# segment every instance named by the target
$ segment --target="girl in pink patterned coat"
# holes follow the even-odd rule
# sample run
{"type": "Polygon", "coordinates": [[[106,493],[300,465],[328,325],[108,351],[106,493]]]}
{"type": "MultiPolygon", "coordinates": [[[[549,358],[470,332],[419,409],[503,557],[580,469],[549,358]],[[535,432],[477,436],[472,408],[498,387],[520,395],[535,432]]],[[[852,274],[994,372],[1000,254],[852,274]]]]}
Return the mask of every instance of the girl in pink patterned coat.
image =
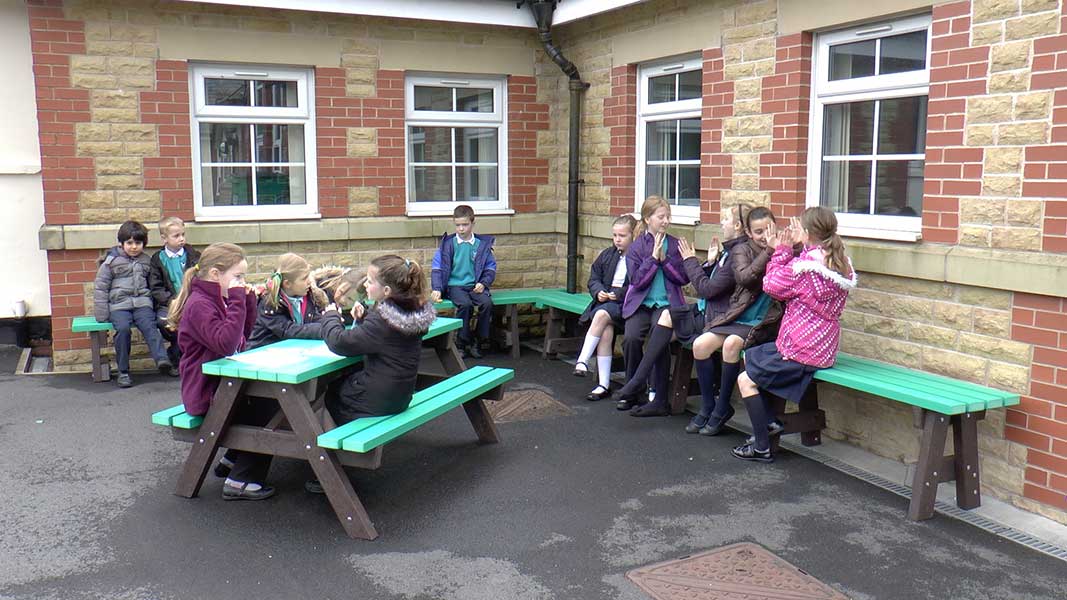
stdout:
{"type": "Polygon", "coordinates": [[[833,211],[822,207],[810,207],[798,218],[793,217],[789,229],[767,233],[776,250],[768,264],[763,282],[764,292],[784,303],[785,308],[777,340],[746,350],[745,369],[738,378],[738,386],[750,417],[754,434],[750,441],[733,449],[733,456],[745,460],[773,462],[769,440],[771,430],[780,432],[780,425],[773,421],[765,395],[769,393],[793,402],[799,402],[817,370],[833,366],[840,339],[840,319],[849,291],[856,286],[856,275],[837,230],[837,220],[833,211]]]}

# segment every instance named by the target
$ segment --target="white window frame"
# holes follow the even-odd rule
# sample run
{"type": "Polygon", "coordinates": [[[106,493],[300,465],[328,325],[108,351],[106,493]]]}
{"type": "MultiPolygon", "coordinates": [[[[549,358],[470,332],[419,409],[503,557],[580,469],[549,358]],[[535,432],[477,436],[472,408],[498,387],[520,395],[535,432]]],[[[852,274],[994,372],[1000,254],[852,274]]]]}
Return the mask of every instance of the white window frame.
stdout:
{"type": "MultiPolygon", "coordinates": [[[[636,166],[635,189],[635,206],[638,213],[645,199],[646,179],[646,147],[647,123],[666,120],[676,120],[692,118],[702,119],[703,89],[697,98],[652,104],[648,103],[648,83],[651,78],[663,75],[695,70],[703,73],[703,60],[699,55],[657,61],[639,67],[637,97],[638,97],[635,160],[636,166]]],[[[694,224],[700,221],[700,206],[699,201],[697,207],[671,205],[672,222],[679,224],[694,224]]],[[[695,161],[666,161],[666,164],[702,164],[699,156],[695,161]]]]}
{"type": "MultiPolygon", "coordinates": [[[[505,76],[491,77],[484,75],[454,74],[409,74],[405,79],[404,103],[405,107],[404,140],[406,214],[410,216],[451,216],[458,205],[470,205],[477,214],[512,214],[508,201],[510,183],[508,177],[508,158],[507,81],[505,76]],[[410,152],[410,127],[488,127],[497,129],[497,164],[498,190],[497,201],[416,202],[411,195],[411,180],[413,173],[410,152]],[[493,90],[493,113],[485,113],[414,110],[415,95],[414,90],[415,86],[426,87],[465,88],[488,88],[493,90]]],[[[455,161],[435,165],[453,167],[453,193],[457,192],[455,161]]],[[[461,163],[465,166],[492,166],[491,163],[461,163]]],[[[435,166],[434,162],[419,165],[435,166]]]]}
{"type": "MultiPolygon", "coordinates": [[[[902,97],[929,95],[931,20],[929,14],[910,17],[818,34],[814,48],[809,135],[806,206],[819,206],[821,197],[822,154],[824,109],[828,105],[841,103],[902,97]],[[830,47],[839,44],[883,38],[926,29],[927,33],[926,67],[922,70],[833,81],[829,81],[829,65],[830,47]]],[[[848,236],[901,241],[916,241],[921,238],[922,217],[859,214],[838,212],[839,233],[848,236]]],[[[925,160],[925,154],[878,155],[879,159],[925,160]]],[[[840,157],[842,161],[872,159],[866,156],[840,157]]],[[[871,194],[876,192],[876,174],[872,173],[871,194]]],[[[875,145],[877,141],[878,114],[876,104],[875,121],[875,145]]]]}
{"type": "MultiPolygon", "coordinates": [[[[314,74],[312,68],[297,68],[268,65],[239,65],[193,64],[190,70],[191,136],[194,194],[194,213],[198,221],[237,221],[321,218],[318,209],[316,125],[314,106],[314,74]],[[213,122],[252,124],[261,123],[302,125],[304,130],[304,163],[270,163],[281,166],[302,166],[304,170],[305,204],[277,205],[204,206],[199,124],[213,122]],[[278,81],[295,81],[297,85],[297,107],[262,107],[206,106],[204,80],[209,78],[254,79],[266,79],[278,81]]],[[[250,163],[227,163],[227,166],[251,166],[256,163],[250,163]]],[[[252,182],[254,194],[256,183],[254,167],[252,182]]],[[[255,141],[253,137],[250,151],[255,152],[255,141]]]]}

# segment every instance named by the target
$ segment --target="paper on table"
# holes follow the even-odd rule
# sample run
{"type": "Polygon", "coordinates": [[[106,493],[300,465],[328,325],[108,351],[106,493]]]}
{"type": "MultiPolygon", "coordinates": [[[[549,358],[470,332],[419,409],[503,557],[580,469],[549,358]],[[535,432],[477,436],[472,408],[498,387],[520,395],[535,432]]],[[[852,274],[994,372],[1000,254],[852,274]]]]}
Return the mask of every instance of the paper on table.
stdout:
{"type": "Polygon", "coordinates": [[[276,369],[314,358],[323,359],[331,359],[340,358],[340,356],[330,351],[326,345],[322,345],[309,348],[265,348],[257,352],[239,354],[228,357],[232,360],[260,368],[269,369],[276,369]]]}

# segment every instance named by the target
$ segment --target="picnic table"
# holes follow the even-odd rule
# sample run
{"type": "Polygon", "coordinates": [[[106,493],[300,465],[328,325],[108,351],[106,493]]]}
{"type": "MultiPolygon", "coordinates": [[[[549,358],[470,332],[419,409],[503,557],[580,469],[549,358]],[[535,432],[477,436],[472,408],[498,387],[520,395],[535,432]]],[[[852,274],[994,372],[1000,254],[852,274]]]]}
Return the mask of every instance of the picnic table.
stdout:
{"type": "Polygon", "coordinates": [[[344,529],[352,537],[373,539],[378,535],[342,466],[374,469],[380,465],[382,444],[461,403],[482,442],[497,442],[496,429],[481,399],[488,390],[498,390],[503,380],[511,378],[511,370],[482,368],[466,378],[466,367],[454,344],[454,332],[461,326],[458,319],[438,317],[423,338],[425,345],[433,348],[448,376],[464,373],[464,377],[431,377],[443,381],[426,391],[411,407],[385,428],[389,436],[377,430],[376,445],[362,445],[352,453],[338,444],[320,448],[320,436],[358,423],[363,430],[384,418],[361,419],[337,429],[322,403],[327,384],[344,374],[346,368],[360,362],[362,357],[342,357],[329,352],[323,340],[287,340],[203,364],[203,373],[222,378],[207,414],[201,417],[188,415],[180,405],[153,415],[153,423],[170,426],[176,438],[193,443],[179,477],[175,493],[188,499],[197,495],[219,447],[307,460],[344,529]],[[276,399],[281,410],[267,426],[259,427],[231,424],[237,398],[276,399]],[[467,388],[463,399],[449,391],[477,375],[479,380],[467,388]],[[424,400],[448,396],[452,404],[438,402],[432,410],[424,400]],[[486,387],[491,379],[497,387],[486,387]]]}

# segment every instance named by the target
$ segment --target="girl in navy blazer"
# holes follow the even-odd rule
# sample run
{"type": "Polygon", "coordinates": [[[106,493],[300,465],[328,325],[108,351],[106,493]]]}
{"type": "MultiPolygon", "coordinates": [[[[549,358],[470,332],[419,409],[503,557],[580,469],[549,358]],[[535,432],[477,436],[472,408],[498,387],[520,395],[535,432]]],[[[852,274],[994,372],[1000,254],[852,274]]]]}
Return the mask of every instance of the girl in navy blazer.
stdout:
{"type": "Polygon", "coordinates": [[[614,329],[623,327],[622,306],[629,284],[629,277],[625,257],[632,240],[637,221],[629,214],[619,217],[613,222],[612,233],[613,245],[604,250],[592,265],[587,288],[594,300],[579,319],[579,323],[589,325],[584,344],[576,362],[574,375],[584,377],[589,373],[589,360],[596,352],[598,384],[586,397],[590,402],[610,397],[610,380],[611,366],[614,350],[614,329]]]}

